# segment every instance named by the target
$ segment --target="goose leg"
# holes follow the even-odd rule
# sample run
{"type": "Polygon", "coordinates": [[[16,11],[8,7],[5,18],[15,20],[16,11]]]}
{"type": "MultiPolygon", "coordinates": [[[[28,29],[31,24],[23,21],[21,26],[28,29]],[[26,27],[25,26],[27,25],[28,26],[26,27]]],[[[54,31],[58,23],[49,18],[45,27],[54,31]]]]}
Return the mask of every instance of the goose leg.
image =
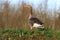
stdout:
{"type": "Polygon", "coordinates": [[[34,27],[30,27],[31,31],[33,28],[34,27]]]}

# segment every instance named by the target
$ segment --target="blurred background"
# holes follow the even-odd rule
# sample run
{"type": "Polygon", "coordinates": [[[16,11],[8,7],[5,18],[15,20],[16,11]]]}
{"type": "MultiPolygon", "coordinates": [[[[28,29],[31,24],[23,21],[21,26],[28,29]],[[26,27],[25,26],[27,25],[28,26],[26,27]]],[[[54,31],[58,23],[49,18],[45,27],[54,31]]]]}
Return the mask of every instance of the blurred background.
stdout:
{"type": "Polygon", "coordinates": [[[11,29],[9,28],[14,29],[29,29],[28,20],[28,16],[29,12],[28,14],[28,9],[26,9],[25,10],[24,5],[28,5],[32,6],[33,10],[34,17],[36,17],[40,19],[44,24],[44,26],[50,28],[54,30],[60,30],[60,2],[59,4],[60,0],[0,0],[0,28],[4,29],[8,29],[6,28],[11,29]]]}

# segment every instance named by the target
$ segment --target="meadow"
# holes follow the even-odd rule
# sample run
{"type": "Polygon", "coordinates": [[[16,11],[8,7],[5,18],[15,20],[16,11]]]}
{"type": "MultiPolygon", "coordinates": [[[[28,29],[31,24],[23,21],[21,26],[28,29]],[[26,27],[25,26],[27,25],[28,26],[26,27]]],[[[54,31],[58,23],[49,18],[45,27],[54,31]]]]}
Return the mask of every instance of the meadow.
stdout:
{"type": "Polygon", "coordinates": [[[47,9],[47,4],[47,2],[43,3],[42,5],[42,3],[37,6],[39,7],[35,8],[32,6],[33,10],[32,9],[34,17],[36,17],[41,20],[44,24],[42,24],[46,27],[43,29],[35,29],[35,28],[31,30],[30,29],[29,24],[28,26],[28,21],[29,9],[25,8],[24,9],[24,5],[30,5],[25,3],[25,2],[20,3],[22,4],[18,3],[15,7],[15,5],[11,5],[8,1],[3,2],[5,3],[0,3],[0,40],[60,40],[60,11],[59,7],[57,11],[56,8],[56,7],[53,9],[47,9]],[[44,4],[46,3],[46,5],[45,5],[44,4]],[[43,8],[43,4],[44,6],[44,7],[43,8]],[[16,6],[17,6],[17,7],[16,8],[16,6]]]}
{"type": "Polygon", "coordinates": [[[38,29],[30,30],[18,29],[19,30],[13,29],[3,29],[5,30],[1,29],[0,30],[0,40],[60,40],[60,31],[57,31],[59,32],[46,28],[42,29],[38,29]]]}

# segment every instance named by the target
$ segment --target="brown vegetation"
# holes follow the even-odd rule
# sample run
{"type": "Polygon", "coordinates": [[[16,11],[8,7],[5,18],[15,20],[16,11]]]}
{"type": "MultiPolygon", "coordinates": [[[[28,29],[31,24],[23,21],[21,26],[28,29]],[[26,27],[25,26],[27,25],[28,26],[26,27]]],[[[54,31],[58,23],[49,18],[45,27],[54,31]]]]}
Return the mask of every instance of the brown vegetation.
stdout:
{"type": "MultiPolygon", "coordinates": [[[[4,6],[2,10],[0,10],[0,28],[15,28],[15,29],[20,29],[23,28],[23,29],[29,29],[29,26],[28,26],[28,14],[29,12],[28,12],[28,9],[24,8],[24,5],[27,5],[25,3],[23,3],[17,7],[17,8],[13,6],[12,8],[12,5],[10,5],[8,1],[1,5],[4,5],[4,6]]],[[[60,12],[58,13],[58,11],[57,10],[51,10],[51,12],[50,11],[44,11],[44,10],[47,10],[46,6],[47,4],[45,5],[45,9],[43,9],[42,4],[40,4],[40,6],[38,6],[38,9],[35,10],[35,9],[33,9],[33,13],[35,17],[39,18],[40,19],[44,22],[44,25],[46,27],[58,30],[60,29],[60,12]],[[50,13],[48,14],[48,13],[50,13]],[[54,14],[54,15],[53,14],[54,14]],[[57,16],[58,15],[58,16],[57,16]]],[[[0,8],[2,8],[1,6],[0,8]]],[[[59,10],[60,11],[60,10],[59,10]]]]}

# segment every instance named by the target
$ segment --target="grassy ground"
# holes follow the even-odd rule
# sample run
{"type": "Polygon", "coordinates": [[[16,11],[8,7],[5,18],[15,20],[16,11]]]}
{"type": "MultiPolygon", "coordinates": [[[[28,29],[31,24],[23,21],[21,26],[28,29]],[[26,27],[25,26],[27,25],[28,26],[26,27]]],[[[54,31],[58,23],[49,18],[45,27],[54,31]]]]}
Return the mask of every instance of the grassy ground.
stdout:
{"type": "Polygon", "coordinates": [[[44,28],[46,29],[39,29],[33,30],[29,30],[17,29],[19,30],[11,29],[0,29],[0,40],[60,40],[60,31],[55,31],[50,29],[44,28]]]}

